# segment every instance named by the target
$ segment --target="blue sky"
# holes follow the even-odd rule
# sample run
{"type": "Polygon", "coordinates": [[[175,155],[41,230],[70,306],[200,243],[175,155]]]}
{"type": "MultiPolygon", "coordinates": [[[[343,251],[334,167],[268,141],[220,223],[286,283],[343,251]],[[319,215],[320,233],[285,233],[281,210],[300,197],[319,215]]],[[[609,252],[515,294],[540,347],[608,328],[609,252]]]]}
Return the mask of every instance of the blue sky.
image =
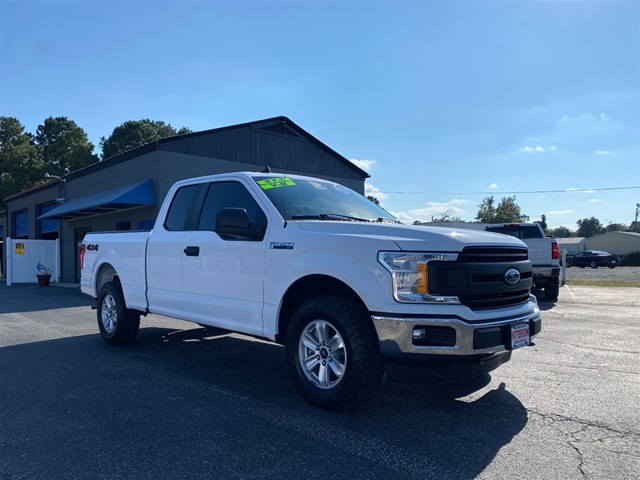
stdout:
{"type": "Polygon", "coordinates": [[[483,198],[492,193],[497,199],[514,194],[524,213],[535,220],[545,213],[550,227],[564,225],[573,229],[578,219],[594,216],[604,223],[632,223],[640,194],[640,11],[639,1],[270,1],[62,1],[0,0],[0,115],[17,117],[31,133],[49,116],[67,116],[84,128],[95,145],[123,121],[151,118],[196,131],[284,115],[372,174],[366,191],[377,196],[384,207],[405,221],[428,220],[445,212],[472,221],[483,198]]]}

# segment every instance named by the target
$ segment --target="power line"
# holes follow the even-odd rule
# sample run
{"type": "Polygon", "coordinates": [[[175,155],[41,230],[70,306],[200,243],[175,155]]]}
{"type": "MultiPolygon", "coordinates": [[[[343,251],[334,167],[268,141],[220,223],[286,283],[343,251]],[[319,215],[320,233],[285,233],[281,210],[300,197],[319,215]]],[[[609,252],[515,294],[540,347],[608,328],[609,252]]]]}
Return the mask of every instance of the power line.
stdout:
{"type": "Polygon", "coordinates": [[[418,192],[396,191],[380,191],[380,193],[389,194],[423,195],[493,195],[516,194],[535,194],[558,193],[587,193],[599,191],[629,190],[640,189],[640,186],[628,186],[626,187],[612,187],[592,188],[576,189],[550,190],[515,191],[504,191],[462,192],[418,192]]]}

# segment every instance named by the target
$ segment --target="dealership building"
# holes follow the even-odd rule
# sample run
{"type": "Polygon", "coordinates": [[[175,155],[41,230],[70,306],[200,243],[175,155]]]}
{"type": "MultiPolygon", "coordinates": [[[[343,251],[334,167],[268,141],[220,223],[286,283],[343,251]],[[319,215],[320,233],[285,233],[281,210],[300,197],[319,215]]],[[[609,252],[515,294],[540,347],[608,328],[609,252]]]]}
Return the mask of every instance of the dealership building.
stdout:
{"type": "MultiPolygon", "coordinates": [[[[108,159],[7,198],[5,211],[0,213],[0,242],[10,237],[13,241],[26,240],[57,240],[60,268],[56,280],[73,283],[79,282],[79,244],[86,233],[92,231],[151,230],[163,200],[171,186],[179,180],[198,176],[239,171],[263,171],[267,165],[274,172],[315,176],[337,182],[363,194],[367,173],[285,117],[277,117],[253,122],[165,138],[108,159]]],[[[6,270],[8,252],[5,240],[2,244],[2,273],[6,270]]]]}

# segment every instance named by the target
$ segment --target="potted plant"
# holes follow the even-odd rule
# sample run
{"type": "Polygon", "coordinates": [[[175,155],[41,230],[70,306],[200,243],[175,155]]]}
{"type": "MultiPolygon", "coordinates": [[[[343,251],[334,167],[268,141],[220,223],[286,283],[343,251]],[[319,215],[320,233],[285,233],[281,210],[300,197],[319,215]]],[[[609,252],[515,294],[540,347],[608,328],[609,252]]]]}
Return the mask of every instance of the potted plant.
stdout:
{"type": "Polygon", "coordinates": [[[49,286],[50,280],[52,274],[52,270],[45,264],[38,262],[36,269],[36,274],[39,286],[49,286]]]}

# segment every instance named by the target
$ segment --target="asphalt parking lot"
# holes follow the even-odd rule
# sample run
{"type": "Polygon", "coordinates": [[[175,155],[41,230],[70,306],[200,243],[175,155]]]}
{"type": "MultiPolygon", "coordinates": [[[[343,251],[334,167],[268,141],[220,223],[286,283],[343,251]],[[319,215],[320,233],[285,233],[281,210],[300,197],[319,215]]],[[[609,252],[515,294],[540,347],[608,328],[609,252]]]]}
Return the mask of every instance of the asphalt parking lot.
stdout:
{"type": "Polygon", "coordinates": [[[0,285],[0,479],[114,478],[317,479],[498,479],[632,479],[640,473],[640,350],[637,339],[640,335],[640,288],[563,287],[557,304],[541,302],[544,328],[535,345],[515,352],[512,361],[472,385],[445,388],[385,383],[372,403],[358,413],[330,413],[305,404],[289,380],[281,346],[207,330],[198,326],[155,316],[145,318],[136,344],[126,347],[109,347],[101,341],[89,299],[70,288],[0,285]]]}

